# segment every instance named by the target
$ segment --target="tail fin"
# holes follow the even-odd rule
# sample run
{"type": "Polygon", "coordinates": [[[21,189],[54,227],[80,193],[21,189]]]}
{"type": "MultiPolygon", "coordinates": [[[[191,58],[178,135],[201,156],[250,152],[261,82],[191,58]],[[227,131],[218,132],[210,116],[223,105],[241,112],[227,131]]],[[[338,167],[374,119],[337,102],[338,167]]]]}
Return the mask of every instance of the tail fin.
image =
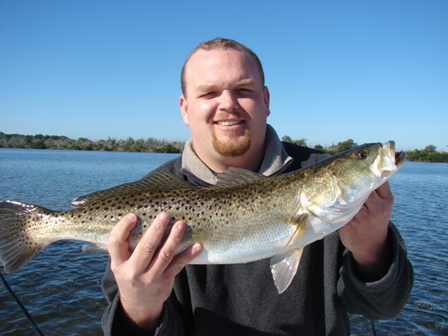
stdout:
{"type": "Polygon", "coordinates": [[[0,201],[0,262],[3,264],[5,273],[13,273],[18,271],[23,267],[37,254],[49,244],[43,244],[35,241],[29,234],[28,228],[30,223],[28,223],[29,218],[28,214],[37,210],[43,210],[43,208],[36,206],[13,201],[0,201]]]}

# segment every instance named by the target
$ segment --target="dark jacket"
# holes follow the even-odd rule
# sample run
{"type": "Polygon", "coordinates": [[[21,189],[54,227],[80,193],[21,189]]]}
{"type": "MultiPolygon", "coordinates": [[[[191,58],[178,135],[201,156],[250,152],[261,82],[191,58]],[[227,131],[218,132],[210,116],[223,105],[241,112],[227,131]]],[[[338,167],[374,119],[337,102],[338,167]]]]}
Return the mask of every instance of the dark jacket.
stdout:
{"type": "MultiPolygon", "coordinates": [[[[174,289],[170,298],[165,304],[160,325],[155,335],[258,335],[262,336],[275,335],[350,335],[348,313],[361,314],[370,319],[385,319],[395,317],[401,310],[408,298],[413,282],[413,269],[407,258],[404,242],[392,223],[389,230],[389,242],[393,247],[394,255],[392,264],[386,276],[381,280],[370,283],[365,283],[357,279],[353,271],[351,253],[344,248],[336,232],[307,246],[304,251],[297,274],[288,289],[279,296],[273,282],[268,259],[244,264],[218,265],[188,265],[175,279],[174,289]]],[[[116,283],[112,272],[108,266],[103,281],[103,289],[109,304],[103,317],[102,325],[106,335],[120,335],[139,334],[120,309],[116,283]]],[[[283,143],[284,149],[295,161],[289,163],[282,172],[289,172],[316,162],[325,157],[323,153],[313,149],[283,143]]],[[[156,171],[166,170],[194,184],[207,185],[199,178],[182,168],[182,156],[159,167],[156,171]]]]}

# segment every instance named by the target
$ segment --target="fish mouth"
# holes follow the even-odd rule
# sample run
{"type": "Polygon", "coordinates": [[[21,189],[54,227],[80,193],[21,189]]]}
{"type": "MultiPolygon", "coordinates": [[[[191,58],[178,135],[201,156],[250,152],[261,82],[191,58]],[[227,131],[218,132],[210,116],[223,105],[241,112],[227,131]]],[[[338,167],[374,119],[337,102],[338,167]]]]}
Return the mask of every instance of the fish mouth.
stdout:
{"type": "Polygon", "coordinates": [[[404,152],[396,152],[395,155],[395,164],[399,169],[402,166],[406,159],[406,153],[404,152]]]}
{"type": "Polygon", "coordinates": [[[395,152],[395,141],[389,141],[378,145],[380,145],[377,157],[370,167],[370,169],[377,177],[388,176],[398,171],[404,162],[406,156],[404,152],[395,152]]]}
{"type": "Polygon", "coordinates": [[[396,167],[396,169],[399,169],[404,162],[406,157],[406,153],[404,152],[396,152],[395,147],[395,142],[391,140],[382,144],[383,152],[392,160],[393,158],[393,161],[396,167]]]}

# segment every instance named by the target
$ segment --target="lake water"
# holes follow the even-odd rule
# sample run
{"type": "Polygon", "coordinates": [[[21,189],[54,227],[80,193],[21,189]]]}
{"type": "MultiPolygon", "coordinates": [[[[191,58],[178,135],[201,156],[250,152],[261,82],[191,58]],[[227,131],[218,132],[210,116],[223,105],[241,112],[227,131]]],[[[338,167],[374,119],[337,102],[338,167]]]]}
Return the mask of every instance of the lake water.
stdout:
{"type": "MultiPolygon", "coordinates": [[[[395,203],[392,219],[399,229],[406,242],[410,259],[413,264],[415,273],[415,284],[408,303],[396,319],[388,321],[375,321],[373,325],[376,335],[448,335],[448,248],[446,231],[448,227],[448,164],[407,162],[390,182],[395,196],[395,203]]],[[[70,151],[0,149],[0,199],[14,199],[43,206],[55,210],[69,209],[69,200],[81,195],[139,179],[148,172],[176,155],[169,154],[70,151]]],[[[82,243],[70,241],[52,243],[19,272],[4,276],[25,306],[44,335],[101,335],[100,320],[106,304],[101,289],[101,280],[107,261],[107,254],[89,254],[81,252],[82,243]]],[[[35,335],[20,308],[0,283],[0,335],[35,335]]],[[[355,315],[352,319],[352,335],[374,335],[372,323],[355,315]]]]}

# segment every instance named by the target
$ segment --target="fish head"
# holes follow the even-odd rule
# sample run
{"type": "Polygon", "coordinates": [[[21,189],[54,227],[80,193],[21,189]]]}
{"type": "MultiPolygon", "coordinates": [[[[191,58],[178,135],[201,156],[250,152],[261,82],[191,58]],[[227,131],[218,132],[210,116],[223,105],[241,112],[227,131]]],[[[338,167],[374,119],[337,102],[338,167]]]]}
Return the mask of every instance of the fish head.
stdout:
{"type": "Polygon", "coordinates": [[[349,202],[358,197],[363,193],[365,188],[372,191],[388,180],[391,176],[395,174],[404,162],[405,154],[403,153],[396,155],[395,150],[395,145],[393,140],[382,144],[378,143],[365,144],[341,153],[338,156],[327,169],[334,179],[334,187],[339,190],[340,196],[345,200],[349,202]]]}
{"type": "Polygon", "coordinates": [[[334,225],[343,225],[353,218],[360,209],[372,191],[380,186],[399,170],[405,160],[405,153],[396,154],[394,141],[384,143],[375,143],[365,144],[338,154],[329,159],[326,167],[320,170],[320,175],[318,179],[303,188],[300,198],[302,204],[307,204],[306,208],[315,216],[319,217],[321,221],[334,225]]]}
{"type": "Polygon", "coordinates": [[[377,174],[372,171],[372,167],[375,166],[375,162],[380,161],[379,157],[381,157],[382,147],[380,143],[374,143],[372,144],[365,144],[353,149],[348,150],[338,154],[336,159],[328,166],[328,172],[332,178],[334,187],[339,190],[339,195],[333,195],[336,196],[342,197],[348,201],[352,199],[346,195],[355,192],[361,187],[372,182],[374,178],[373,174],[377,174]]]}
{"type": "Polygon", "coordinates": [[[290,219],[290,224],[296,227],[294,231],[282,253],[273,257],[270,262],[272,274],[279,293],[285,291],[290,284],[297,270],[303,250],[303,247],[330,234],[349,222],[356,215],[372,192],[391,177],[402,165],[405,160],[405,153],[395,154],[395,145],[392,140],[383,144],[377,143],[365,144],[330,157],[297,172],[300,182],[297,191],[297,211],[290,219]]]}

